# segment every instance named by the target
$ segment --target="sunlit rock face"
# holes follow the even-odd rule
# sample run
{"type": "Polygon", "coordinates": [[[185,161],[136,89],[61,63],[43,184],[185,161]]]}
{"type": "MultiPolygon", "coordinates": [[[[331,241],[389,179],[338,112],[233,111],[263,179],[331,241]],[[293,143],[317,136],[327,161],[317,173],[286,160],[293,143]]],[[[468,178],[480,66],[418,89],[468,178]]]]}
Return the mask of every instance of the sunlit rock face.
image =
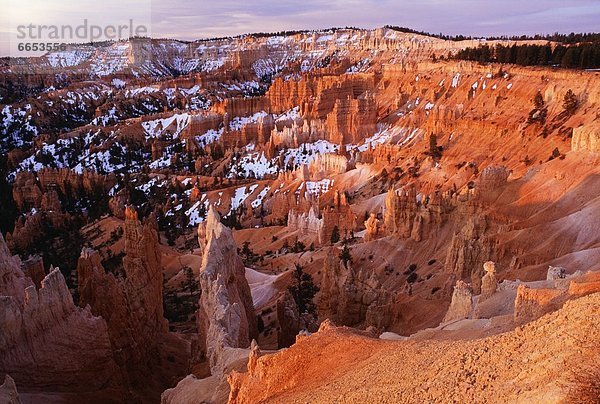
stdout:
{"type": "Polygon", "coordinates": [[[231,354],[229,350],[248,347],[257,334],[256,323],[256,318],[249,286],[245,276],[245,267],[237,253],[236,246],[232,236],[231,230],[221,223],[218,213],[211,207],[209,211],[207,221],[199,226],[203,229],[198,231],[200,244],[204,246],[202,264],[200,271],[200,283],[202,291],[198,319],[200,357],[205,357],[210,363],[211,373],[215,375],[222,374],[231,354]]]}

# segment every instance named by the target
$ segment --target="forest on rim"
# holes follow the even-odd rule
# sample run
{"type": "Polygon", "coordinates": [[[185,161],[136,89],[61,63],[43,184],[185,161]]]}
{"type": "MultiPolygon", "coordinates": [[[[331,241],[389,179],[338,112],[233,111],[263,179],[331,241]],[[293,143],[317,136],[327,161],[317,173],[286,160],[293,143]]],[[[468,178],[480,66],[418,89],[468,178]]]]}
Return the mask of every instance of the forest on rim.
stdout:
{"type": "Polygon", "coordinates": [[[600,41],[567,46],[561,45],[553,46],[549,43],[545,45],[541,45],[529,44],[506,46],[498,44],[494,47],[487,45],[462,49],[457,54],[453,56],[454,59],[475,61],[483,63],[493,62],[502,63],[508,63],[526,66],[550,66],[566,68],[585,69],[589,69],[600,68],[600,41]]]}

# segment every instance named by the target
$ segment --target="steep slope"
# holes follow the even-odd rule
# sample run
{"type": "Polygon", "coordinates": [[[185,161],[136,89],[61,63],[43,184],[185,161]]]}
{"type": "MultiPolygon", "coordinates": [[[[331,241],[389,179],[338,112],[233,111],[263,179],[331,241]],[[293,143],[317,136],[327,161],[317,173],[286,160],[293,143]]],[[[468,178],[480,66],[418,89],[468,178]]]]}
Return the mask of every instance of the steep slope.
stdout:
{"type": "Polygon", "coordinates": [[[561,402],[568,399],[578,400],[578,378],[582,373],[591,371],[600,358],[600,351],[594,342],[600,338],[600,327],[596,319],[600,314],[600,294],[596,293],[567,303],[562,309],[508,333],[479,340],[467,341],[382,341],[366,337],[344,328],[324,327],[316,334],[302,338],[292,347],[279,353],[260,357],[250,373],[229,376],[232,387],[229,403],[271,403],[336,402],[355,403],[372,402],[448,402],[452,401],[469,402],[561,402]]]}

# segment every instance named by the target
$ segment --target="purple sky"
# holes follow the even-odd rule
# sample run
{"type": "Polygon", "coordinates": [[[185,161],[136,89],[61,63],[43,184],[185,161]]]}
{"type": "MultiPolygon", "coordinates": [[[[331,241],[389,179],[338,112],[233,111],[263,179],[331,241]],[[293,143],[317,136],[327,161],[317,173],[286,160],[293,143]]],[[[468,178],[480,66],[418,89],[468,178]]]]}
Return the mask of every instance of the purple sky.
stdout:
{"type": "Polygon", "coordinates": [[[538,0],[534,1],[520,0],[395,0],[306,0],[300,1],[278,0],[201,1],[193,3],[182,0],[162,2],[154,0],[152,14],[152,27],[154,35],[191,39],[205,37],[228,35],[260,31],[266,32],[282,30],[324,28],[335,26],[353,26],[372,28],[389,24],[409,27],[420,30],[437,33],[479,35],[522,34],[564,32],[581,32],[600,31],[600,0],[538,0]]]}

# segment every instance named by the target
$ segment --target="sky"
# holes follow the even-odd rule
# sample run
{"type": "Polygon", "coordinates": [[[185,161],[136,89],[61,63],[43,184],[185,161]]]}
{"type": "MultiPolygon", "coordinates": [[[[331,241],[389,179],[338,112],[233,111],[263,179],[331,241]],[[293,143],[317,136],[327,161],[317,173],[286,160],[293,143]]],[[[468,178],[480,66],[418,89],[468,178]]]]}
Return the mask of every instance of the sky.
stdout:
{"type": "Polygon", "coordinates": [[[86,18],[102,27],[132,19],[148,27],[151,36],[189,40],[254,32],[270,32],[283,30],[316,29],[338,26],[354,26],[362,28],[374,28],[388,24],[408,27],[434,33],[461,34],[477,36],[600,31],[600,0],[502,0],[304,0],[300,1],[282,0],[214,0],[210,1],[170,0],[0,0],[0,55],[6,55],[9,46],[14,46],[17,26],[31,23],[39,25],[64,24],[78,25],[86,18]]]}
{"type": "Polygon", "coordinates": [[[256,1],[250,0],[209,2],[200,2],[195,6],[186,6],[186,0],[175,0],[167,3],[153,2],[153,30],[167,36],[174,36],[189,39],[204,36],[218,36],[260,31],[265,32],[284,30],[322,28],[334,26],[355,26],[365,28],[374,28],[388,24],[408,27],[419,30],[436,33],[477,35],[523,34],[565,32],[600,31],[600,0],[576,0],[572,1],[558,0],[453,0],[305,0],[301,1],[279,0],[256,1]],[[175,10],[186,10],[182,13],[172,12],[175,10]]]}

